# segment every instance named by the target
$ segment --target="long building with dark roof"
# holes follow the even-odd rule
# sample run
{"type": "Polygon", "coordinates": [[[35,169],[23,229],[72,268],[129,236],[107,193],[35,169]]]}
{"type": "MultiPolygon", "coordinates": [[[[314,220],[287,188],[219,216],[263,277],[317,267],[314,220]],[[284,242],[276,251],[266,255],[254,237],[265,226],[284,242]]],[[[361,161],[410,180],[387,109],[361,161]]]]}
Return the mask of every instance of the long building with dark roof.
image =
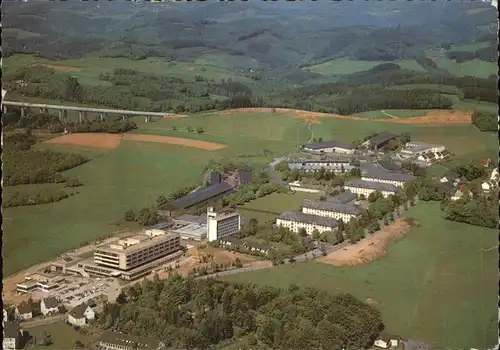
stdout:
{"type": "Polygon", "coordinates": [[[300,159],[289,161],[288,164],[290,170],[295,170],[307,172],[312,172],[319,171],[322,169],[329,171],[340,172],[343,168],[346,172],[353,168],[350,164],[350,160],[345,157],[339,157],[339,158],[327,160],[314,160],[300,159]]]}
{"type": "Polygon", "coordinates": [[[353,193],[349,191],[344,191],[334,196],[330,196],[326,198],[327,203],[328,202],[342,204],[349,204],[353,203],[356,199],[357,198],[356,194],[353,193]]]}
{"type": "Polygon", "coordinates": [[[174,210],[182,210],[191,208],[197,205],[201,204],[210,200],[214,200],[233,191],[233,187],[226,183],[223,183],[210,186],[191,193],[184,196],[164,205],[161,209],[173,211],[174,210]]]}
{"type": "Polygon", "coordinates": [[[357,194],[358,195],[363,195],[367,197],[373,192],[377,191],[381,192],[384,197],[395,194],[397,190],[397,186],[393,185],[393,184],[361,180],[352,180],[345,183],[344,186],[345,189],[357,194]]]}
{"type": "Polygon", "coordinates": [[[333,218],[338,220],[342,220],[345,222],[349,222],[351,218],[354,218],[360,215],[360,209],[350,204],[342,204],[327,202],[328,201],[308,200],[307,199],[303,201],[302,212],[306,214],[316,215],[320,216],[333,218]]]}
{"type": "Polygon", "coordinates": [[[307,214],[300,212],[292,212],[290,211],[281,213],[276,222],[276,226],[281,226],[289,229],[294,232],[298,232],[303,228],[309,236],[316,230],[320,232],[333,231],[337,229],[338,224],[337,220],[331,218],[314,215],[307,214]]]}
{"type": "Polygon", "coordinates": [[[343,142],[337,141],[323,141],[321,142],[310,143],[302,146],[302,149],[305,151],[315,153],[332,153],[336,152],[339,153],[350,154],[354,153],[355,147],[351,144],[343,142]]]}

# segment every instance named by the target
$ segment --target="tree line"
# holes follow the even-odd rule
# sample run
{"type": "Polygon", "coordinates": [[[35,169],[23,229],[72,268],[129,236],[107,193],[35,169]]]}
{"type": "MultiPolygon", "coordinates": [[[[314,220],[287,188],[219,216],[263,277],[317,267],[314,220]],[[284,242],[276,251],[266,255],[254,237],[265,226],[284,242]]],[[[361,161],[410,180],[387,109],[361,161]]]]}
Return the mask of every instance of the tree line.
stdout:
{"type": "Polygon", "coordinates": [[[74,194],[72,193],[68,193],[59,189],[46,188],[38,190],[32,192],[22,191],[18,191],[10,192],[4,195],[3,201],[3,205],[5,208],[21,206],[32,205],[44,204],[56,202],[60,201],[74,194]]]}
{"type": "Polygon", "coordinates": [[[113,328],[128,333],[160,339],[167,347],[188,349],[207,348],[229,341],[237,343],[240,349],[315,349],[366,348],[372,344],[384,327],[380,312],[375,308],[347,294],[334,295],[312,288],[301,289],[293,285],[286,290],[267,286],[259,286],[248,284],[231,284],[210,279],[204,280],[185,279],[173,273],[166,281],[155,278],[127,288],[117,299],[116,303],[106,304],[99,320],[100,326],[105,329],[113,328]]]}
{"type": "Polygon", "coordinates": [[[486,47],[479,49],[475,51],[461,51],[457,50],[449,51],[446,54],[449,59],[454,60],[458,63],[461,63],[472,60],[477,59],[489,62],[496,62],[498,58],[498,50],[497,45],[490,45],[486,47]]]}
{"type": "Polygon", "coordinates": [[[479,130],[487,132],[498,132],[498,116],[497,114],[478,111],[474,111],[472,115],[472,122],[479,130]]]}
{"type": "Polygon", "coordinates": [[[30,147],[35,143],[35,139],[30,132],[15,132],[4,135],[4,155],[3,159],[4,165],[4,185],[11,186],[23,184],[46,183],[59,183],[67,181],[61,173],[65,171],[80,165],[88,161],[88,159],[79,154],[56,152],[48,150],[34,150],[30,147]]]}

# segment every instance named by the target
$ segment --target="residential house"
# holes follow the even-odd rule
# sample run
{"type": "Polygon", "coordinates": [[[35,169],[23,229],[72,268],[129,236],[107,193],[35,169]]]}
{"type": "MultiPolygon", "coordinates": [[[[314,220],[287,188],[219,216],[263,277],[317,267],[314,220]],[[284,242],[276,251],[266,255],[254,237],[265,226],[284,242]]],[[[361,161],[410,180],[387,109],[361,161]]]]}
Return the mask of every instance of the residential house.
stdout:
{"type": "Polygon", "coordinates": [[[307,199],[303,201],[302,210],[303,213],[308,214],[332,218],[346,222],[349,222],[351,218],[357,217],[361,214],[360,210],[356,207],[350,204],[342,204],[327,202],[328,201],[308,200],[307,199]]]}
{"type": "Polygon", "coordinates": [[[345,191],[338,194],[338,195],[327,197],[326,200],[328,202],[342,204],[354,204],[354,201],[355,203],[357,197],[356,194],[350,191],[345,191]]]}
{"type": "Polygon", "coordinates": [[[490,192],[494,189],[498,188],[499,184],[500,177],[499,175],[498,168],[494,168],[492,172],[489,179],[481,184],[482,189],[485,193],[489,193],[490,192]]]}
{"type": "Polygon", "coordinates": [[[482,158],[478,160],[478,163],[482,165],[482,166],[486,168],[490,167],[491,163],[491,159],[489,158],[482,158]]]}
{"type": "Polygon", "coordinates": [[[348,143],[336,141],[324,141],[320,142],[310,143],[302,146],[302,150],[306,152],[317,153],[334,153],[353,154],[355,149],[353,145],[348,143]]]}
{"type": "Polygon", "coordinates": [[[385,333],[382,333],[374,343],[375,347],[383,349],[394,348],[398,346],[400,341],[399,337],[390,335],[385,333]]]}
{"type": "Polygon", "coordinates": [[[338,228],[338,223],[336,219],[331,218],[308,214],[300,212],[284,212],[277,218],[276,225],[287,228],[294,232],[298,233],[301,229],[305,229],[306,233],[310,236],[316,230],[320,232],[334,231],[338,228]]]}
{"type": "Polygon", "coordinates": [[[165,349],[165,344],[157,340],[152,338],[136,336],[108,330],[105,330],[100,336],[95,343],[95,348],[99,349],[114,350],[158,350],[165,349]]]}
{"type": "Polygon", "coordinates": [[[352,180],[348,181],[344,184],[344,188],[358,195],[363,195],[367,197],[373,192],[377,191],[381,192],[384,197],[388,197],[390,195],[394,195],[397,191],[397,186],[391,184],[371,181],[359,180],[352,180]]]}
{"type": "Polygon", "coordinates": [[[22,303],[15,307],[15,313],[16,319],[23,320],[27,320],[32,318],[33,317],[33,313],[32,306],[30,303],[26,302],[22,302],[22,303]]]}
{"type": "Polygon", "coordinates": [[[460,184],[458,187],[458,188],[455,193],[451,196],[450,200],[455,201],[460,199],[463,198],[464,195],[468,193],[469,197],[472,198],[472,193],[466,188],[465,184],[460,184]]]}
{"type": "Polygon", "coordinates": [[[68,317],[67,321],[74,326],[83,327],[87,325],[89,320],[93,320],[95,317],[95,313],[93,309],[86,303],[82,303],[75,307],[68,313],[68,317]]]}
{"type": "Polygon", "coordinates": [[[43,298],[40,303],[40,307],[42,315],[47,315],[53,313],[57,313],[59,310],[59,303],[55,297],[49,297],[47,298],[43,298]]]}
{"type": "Polygon", "coordinates": [[[3,325],[6,321],[7,323],[8,317],[8,313],[4,308],[3,311],[3,316],[2,323],[3,325]]]}
{"type": "Polygon", "coordinates": [[[23,330],[19,326],[18,322],[11,322],[9,321],[5,323],[3,331],[3,349],[8,350],[21,349],[23,345],[23,330]]]}
{"type": "Polygon", "coordinates": [[[374,150],[378,150],[381,149],[386,146],[389,142],[390,141],[397,138],[397,135],[394,134],[389,132],[384,131],[375,135],[375,136],[371,138],[367,141],[363,143],[364,146],[368,146],[370,148],[374,150]]]}

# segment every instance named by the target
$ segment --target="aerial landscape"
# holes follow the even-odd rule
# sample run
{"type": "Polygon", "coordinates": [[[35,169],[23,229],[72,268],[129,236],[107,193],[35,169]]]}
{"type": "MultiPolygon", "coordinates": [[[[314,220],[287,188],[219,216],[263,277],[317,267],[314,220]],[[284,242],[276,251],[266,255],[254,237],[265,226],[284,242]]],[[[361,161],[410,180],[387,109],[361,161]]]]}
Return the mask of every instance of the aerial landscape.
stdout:
{"type": "Polygon", "coordinates": [[[3,349],[91,350],[206,349],[228,350],[493,349],[498,343],[498,200],[499,196],[498,125],[498,28],[496,2],[320,1],[312,2],[246,1],[136,1],[50,2],[33,0],[2,3],[3,247],[3,349]]]}

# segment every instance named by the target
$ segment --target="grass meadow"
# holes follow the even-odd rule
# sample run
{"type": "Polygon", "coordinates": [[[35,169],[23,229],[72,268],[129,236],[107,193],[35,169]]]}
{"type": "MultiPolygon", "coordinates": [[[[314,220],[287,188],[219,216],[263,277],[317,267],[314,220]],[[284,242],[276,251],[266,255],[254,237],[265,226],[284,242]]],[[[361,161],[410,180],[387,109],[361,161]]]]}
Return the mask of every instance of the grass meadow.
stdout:
{"type": "Polygon", "coordinates": [[[372,299],[381,312],[388,331],[410,339],[416,339],[434,343],[441,348],[463,349],[468,348],[488,348],[497,343],[497,288],[498,278],[497,265],[498,257],[497,250],[481,251],[497,245],[498,231],[444,220],[438,203],[420,203],[408,212],[408,216],[416,219],[421,226],[412,228],[407,236],[391,243],[386,256],[369,264],[355,267],[338,267],[318,262],[307,262],[227,276],[222,278],[231,282],[265,284],[286,288],[291,284],[314,287],[335,293],[344,292],[350,293],[363,300],[372,299]]]}
{"type": "Polygon", "coordinates": [[[76,348],[75,343],[77,340],[85,344],[95,341],[97,337],[95,334],[83,335],[72,327],[63,322],[59,322],[57,323],[49,324],[26,329],[30,335],[34,337],[40,342],[44,336],[44,331],[50,334],[53,342],[53,344],[46,346],[37,346],[31,347],[31,349],[38,350],[46,349],[49,350],[53,350],[72,349],[76,348]]]}
{"type": "Polygon", "coordinates": [[[241,215],[246,218],[254,218],[261,222],[274,221],[282,211],[299,211],[304,199],[318,199],[319,195],[304,193],[273,193],[273,194],[254,200],[239,207],[238,209],[241,215]]]}
{"type": "Polygon", "coordinates": [[[390,119],[394,117],[400,118],[424,116],[428,111],[424,109],[415,110],[407,109],[388,109],[386,110],[382,110],[370,111],[360,112],[352,115],[366,118],[381,119],[390,119]]]}
{"type": "Polygon", "coordinates": [[[392,63],[400,65],[402,69],[405,69],[417,71],[424,71],[426,70],[414,60],[405,60],[383,61],[370,61],[352,60],[346,57],[331,60],[320,64],[305,68],[303,68],[312,72],[324,75],[347,75],[362,71],[368,70],[378,65],[386,63],[392,63]]]}
{"type": "MultiPolygon", "coordinates": [[[[189,118],[160,120],[147,124],[140,118],[136,118],[139,128],[135,132],[197,139],[227,144],[226,148],[216,151],[208,151],[173,145],[143,142],[123,141],[115,150],[102,150],[86,147],[40,144],[36,147],[82,153],[93,160],[64,173],[69,177],[76,177],[85,185],[74,190],[79,193],[57,203],[4,209],[4,243],[4,275],[9,275],[39,262],[47,260],[86,241],[127,227],[122,218],[127,209],[138,209],[154,203],[158,196],[200,181],[204,166],[212,159],[230,159],[246,163],[254,167],[260,167],[273,157],[296,151],[298,146],[308,141],[311,135],[305,122],[289,117],[268,113],[237,113],[225,115],[212,113],[197,115],[189,118]],[[205,132],[201,134],[186,131],[188,124],[194,128],[203,127],[205,132]]],[[[496,156],[498,144],[495,134],[481,133],[471,125],[464,126],[432,127],[327,118],[323,118],[321,124],[311,124],[314,137],[344,141],[353,141],[373,132],[387,130],[398,133],[410,130],[413,139],[446,145],[449,150],[463,156],[472,157],[496,156]]],[[[301,200],[289,199],[284,207],[274,208],[272,196],[259,205],[260,209],[275,212],[299,208],[301,200]]],[[[260,219],[271,217],[262,214],[260,219]]]]}

